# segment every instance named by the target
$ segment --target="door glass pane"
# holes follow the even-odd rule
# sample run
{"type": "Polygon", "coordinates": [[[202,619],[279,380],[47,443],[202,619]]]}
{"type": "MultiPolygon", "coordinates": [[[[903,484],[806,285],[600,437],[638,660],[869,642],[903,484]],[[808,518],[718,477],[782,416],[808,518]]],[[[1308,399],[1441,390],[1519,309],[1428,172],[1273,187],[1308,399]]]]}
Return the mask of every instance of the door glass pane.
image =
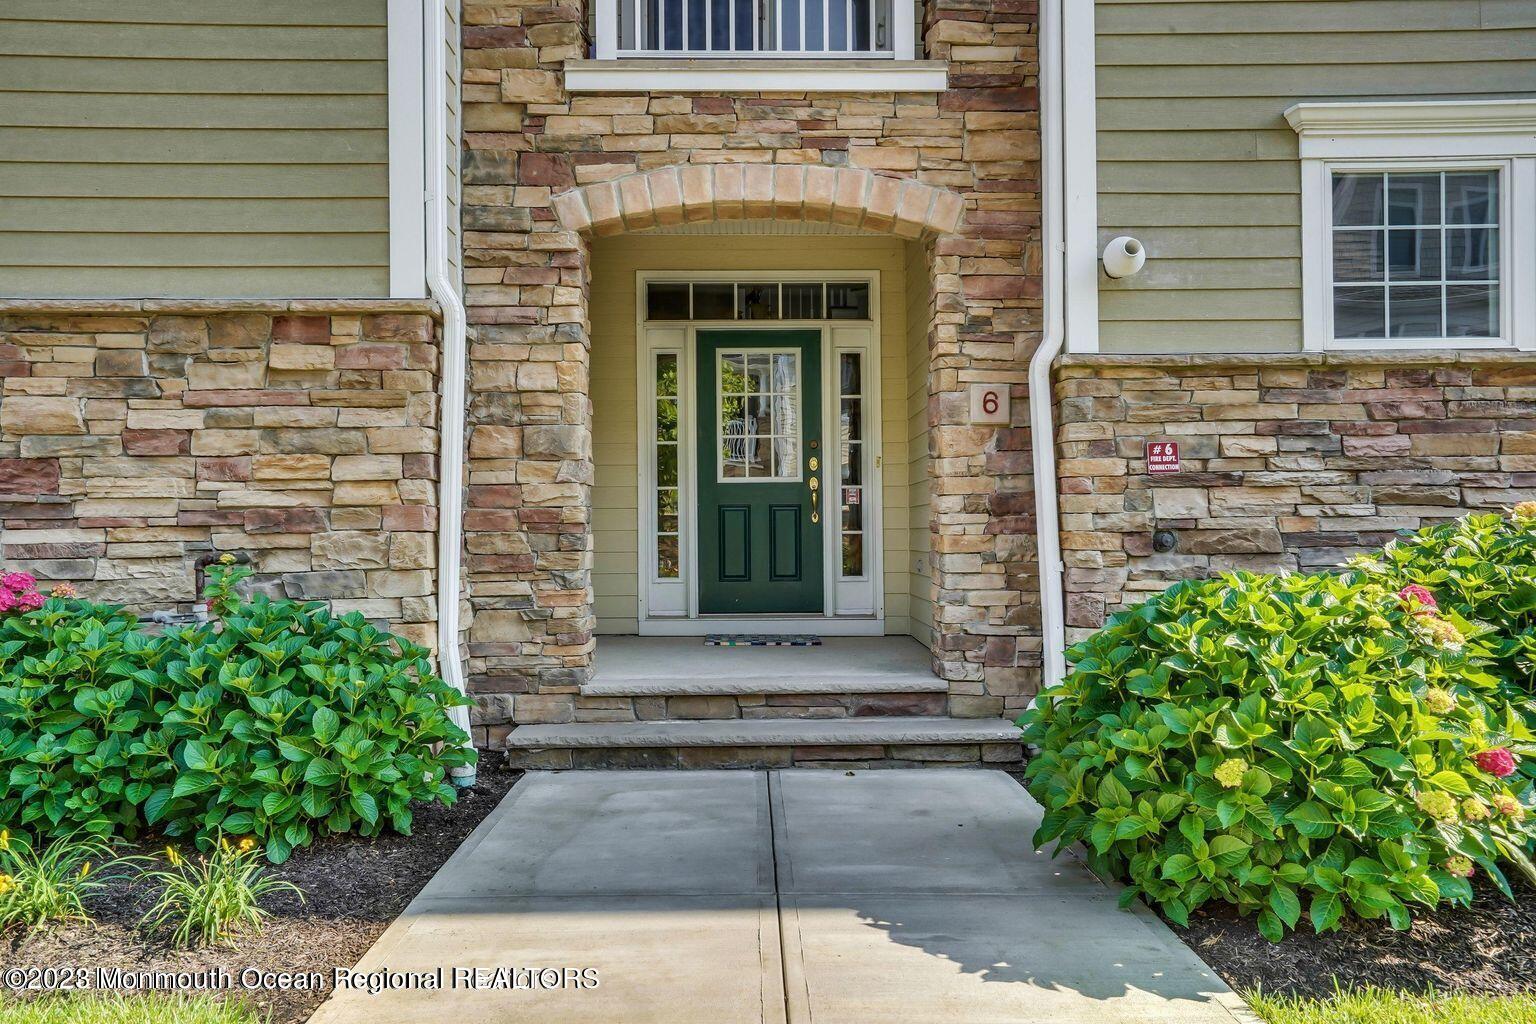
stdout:
{"type": "Polygon", "coordinates": [[[869,319],[869,283],[840,284],[830,283],[827,286],[827,318],[832,319],[848,319],[865,320],[869,319]]]}
{"type": "Polygon", "coordinates": [[[738,319],[752,320],[777,319],[779,314],[779,285],[775,283],[753,283],[739,285],[737,315],[738,319]]]}
{"type": "Polygon", "coordinates": [[[863,534],[855,533],[847,533],[842,536],[842,556],[841,575],[845,577],[861,577],[864,573],[863,544],[863,534]]]}
{"type": "Polygon", "coordinates": [[[843,352],[838,355],[839,423],[839,473],[841,573],[842,577],[861,577],[864,573],[863,548],[863,508],[866,489],[863,483],[863,403],[862,386],[863,352],[843,352]]]}
{"type": "Polygon", "coordinates": [[[647,286],[647,317],[651,320],[685,320],[689,318],[689,285],[685,283],[653,282],[647,286]]]}
{"type": "Polygon", "coordinates": [[[741,353],[719,352],[717,365],[719,464],[719,480],[764,479],[799,480],[800,424],[800,370],[796,350],[741,353]]]}
{"type": "Polygon", "coordinates": [[[677,579],[680,573],[679,552],[680,527],[678,489],[679,452],[678,391],[679,356],[675,353],[657,353],[655,360],[654,386],[656,462],[655,466],[656,514],[654,529],[657,540],[657,579],[677,579]]]}
{"type": "Polygon", "coordinates": [[[782,294],[783,315],[784,319],[822,319],[822,307],[823,285],[819,283],[789,283],[783,285],[782,294]]]}
{"type": "Polygon", "coordinates": [[[730,283],[698,283],[693,286],[693,318],[697,320],[733,320],[735,286],[730,283]]]}

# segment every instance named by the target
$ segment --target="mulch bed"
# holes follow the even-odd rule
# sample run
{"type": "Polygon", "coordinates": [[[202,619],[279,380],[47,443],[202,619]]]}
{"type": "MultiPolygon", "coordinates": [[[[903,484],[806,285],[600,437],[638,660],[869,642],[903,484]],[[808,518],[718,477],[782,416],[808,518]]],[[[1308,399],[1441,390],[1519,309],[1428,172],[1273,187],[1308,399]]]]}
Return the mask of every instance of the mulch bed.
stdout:
{"type": "MultiPolygon", "coordinates": [[[[475,787],[462,792],[456,806],[426,805],[417,808],[409,837],[388,833],[375,838],[340,837],[327,839],[299,852],[271,873],[300,887],[306,895],[303,904],[286,892],[277,894],[265,904],[272,914],[262,932],[242,938],[237,948],[174,949],[139,930],[136,923],[158,895],[153,885],[128,880],[98,893],[90,905],[96,919],[93,925],[57,927],[45,932],[5,937],[0,943],[0,972],[12,968],[118,967],[127,970],[199,971],[221,966],[237,974],[245,968],[330,973],[334,967],[353,965],[496,804],[521,774],[491,762],[496,759],[483,754],[475,787]]],[[[260,991],[235,993],[271,1017],[271,1024],[302,1024],[330,992],[260,991]]],[[[159,846],[149,846],[133,853],[159,853],[159,846]]]]}
{"type": "Polygon", "coordinates": [[[1235,990],[1322,997],[1333,994],[1336,985],[1346,989],[1372,986],[1417,992],[1430,988],[1494,995],[1536,990],[1536,890],[1522,879],[1510,877],[1515,903],[1488,884],[1474,881],[1475,897],[1471,908],[1443,907],[1435,913],[1416,913],[1412,928],[1402,933],[1384,923],[1347,918],[1341,930],[1318,936],[1303,919],[1302,927],[1276,946],[1259,936],[1251,918],[1239,918],[1230,907],[1211,905],[1191,917],[1190,928],[1172,928],[1218,974],[1235,990]]]}
{"type": "MultiPolygon", "coordinates": [[[[1320,936],[1313,933],[1304,913],[1300,928],[1273,945],[1258,933],[1253,917],[1241,918],[1230,905],[1210,903],[1191,916],[1189,928],[1166,922],[1232,989],[1245,993],[1259,988],[1267,994],[1326,997],[1339,988],[1379,987],[1420,993],[1428,989],[1494,995],[1536,991],[1536,890],[1511,868],[1505,873],[1516,900],[1512,902],[1484,879],[1474,879],[1474,901],[1470,908],[1444,906],[1436,912],[1414,911],[1414,923],[1408,931],[1397,932],[1384,922],[1347,917],[1339,930],[1320,936]]],[[[1023,771],[1010,771],[1016,782],[1025,786],[1023,771]]]]}

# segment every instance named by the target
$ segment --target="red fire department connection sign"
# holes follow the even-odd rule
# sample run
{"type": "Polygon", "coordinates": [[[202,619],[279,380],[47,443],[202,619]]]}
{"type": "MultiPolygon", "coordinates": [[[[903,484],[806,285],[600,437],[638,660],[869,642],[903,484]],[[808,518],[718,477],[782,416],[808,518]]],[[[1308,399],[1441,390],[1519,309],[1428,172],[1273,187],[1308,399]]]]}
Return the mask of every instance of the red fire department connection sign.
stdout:
{"type": "Polygon", "coordinates": [[[1149,474],[1165,474],[1178,473],[1181,469],[1178,443],[1169,441],[1148,442],[1145,449],[1146,466],[1149,474]]]}

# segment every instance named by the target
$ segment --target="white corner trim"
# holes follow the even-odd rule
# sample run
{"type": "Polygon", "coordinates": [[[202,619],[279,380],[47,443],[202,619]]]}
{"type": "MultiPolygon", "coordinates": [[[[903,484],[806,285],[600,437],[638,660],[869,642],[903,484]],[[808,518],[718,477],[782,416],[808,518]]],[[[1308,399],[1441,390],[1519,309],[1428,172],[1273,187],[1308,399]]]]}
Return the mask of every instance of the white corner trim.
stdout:
{"type": "Polygon", "coordinates": [[[426,230],[425,177],[426,147],[425,120],[425,30],[420,0],[389,0],[387,14],[387,92],[389,243],[389,294],[391,298],[426,298],[426,230]]]}
{"type": "Polygon", "coordinates": [[[947,62],[935,61],[800,59],[635,59],[601,60],[568,60],[565,65],[565,86],[569,92],[678,90],[683,91],[917,92],[941,92],[947,88],[947,62]]]}
{"type": "Polygon", "coordinates": [[[1060,57],[1057,63],[1060,102],[1062,179],[1063,308],[1066,351],[1074,353],[1095,353],[1099,351],[1099,290],[1101,279],[1098,236],[1097,181],[1096,75],[1094,4],[1063,1],[1059,15],[1060,57]]]}

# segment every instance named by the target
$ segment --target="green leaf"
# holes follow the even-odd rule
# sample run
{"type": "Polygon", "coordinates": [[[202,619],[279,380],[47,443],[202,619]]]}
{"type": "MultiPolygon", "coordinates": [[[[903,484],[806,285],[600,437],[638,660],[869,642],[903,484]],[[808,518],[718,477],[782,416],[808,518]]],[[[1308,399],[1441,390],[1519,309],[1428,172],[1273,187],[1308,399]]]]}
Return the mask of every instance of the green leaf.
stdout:
{"type": "Polygon", "coordinates": [[[1465,778],[1457,772],[1446,770],[1442,770],[1430,776],[1427,781],[1436,787],[1461,796],[1472,796],[1472,790],[1465,778]]]}
{"type": "Polygon", "coordinates": [[[349,802],[353,810],[365,821],[371,825],[377,822],[378,816],[377,805],[372,796],[366,793],[354,793],[349,796],[349,802]]]}
{"type": "Polygon", "coordinates": [[[213,771],[217,766],[217,758],[209,748],[201,742],[189,739],[182,747],[182,758],[188,768],[197,771],[213,771]]]}
{"type": "Polygon", "coordinates": [[[303,780],[316,786],[325,787],[333,787],[341,781],[341,774],[339,769],[334,763],[323,757],[317,757],[310,761],[305,769],[303,780]]]}
{"type": "Polygon", "coordinates": [[[160,821],[169,803],[173,798],[173,792],[170,786],[163,785],[154,789],[145,801],[144,808],[146,822],[152,825],[160,821]]]}
{"type": "Polygon", "coordinates": [[[340,729],[340,718],[334,711],[327,707],[319,707],[312,717],[311,726],[315,739],[322,745],[330,743],[336,736],[340,729]]]}
{"type": "Polygon", "coordinates": [[[1277,884],[1271,889],[1268,904],[1278,918],[1289,928],[1294,929],[1298,924],[1301,914],[1301,902],[1295,891],[1288,886],[1277,884]]]}
{"type": "Polygon", "coordinates": [[[1320,893],[1313,898],[1310,908],[1309,917],[1315,931],[1321,934],[1336,928],[1343,915],[1343,903],[1341,897],[1334,893],[1320,893]]]}
{"type": "Polygon", "coordinates": [[[1279,917],[1273,912],[1267,909],[1260,912],[1257,919],[1257,926],[1261,935],[1270,942],[1276,944],[1280,943],[1284,937],[1284,928],[1279,917]]]}
{"type": "Polygon", "coordinates": [[[1287,818],[1297,829],[1299,833],[1310,838],[1323,838],[1333,834],[1335,828],[1332,816],[1323,806],[1314,802],[1308,801],[1300,804],[1289,812],[1287,818]]]}

